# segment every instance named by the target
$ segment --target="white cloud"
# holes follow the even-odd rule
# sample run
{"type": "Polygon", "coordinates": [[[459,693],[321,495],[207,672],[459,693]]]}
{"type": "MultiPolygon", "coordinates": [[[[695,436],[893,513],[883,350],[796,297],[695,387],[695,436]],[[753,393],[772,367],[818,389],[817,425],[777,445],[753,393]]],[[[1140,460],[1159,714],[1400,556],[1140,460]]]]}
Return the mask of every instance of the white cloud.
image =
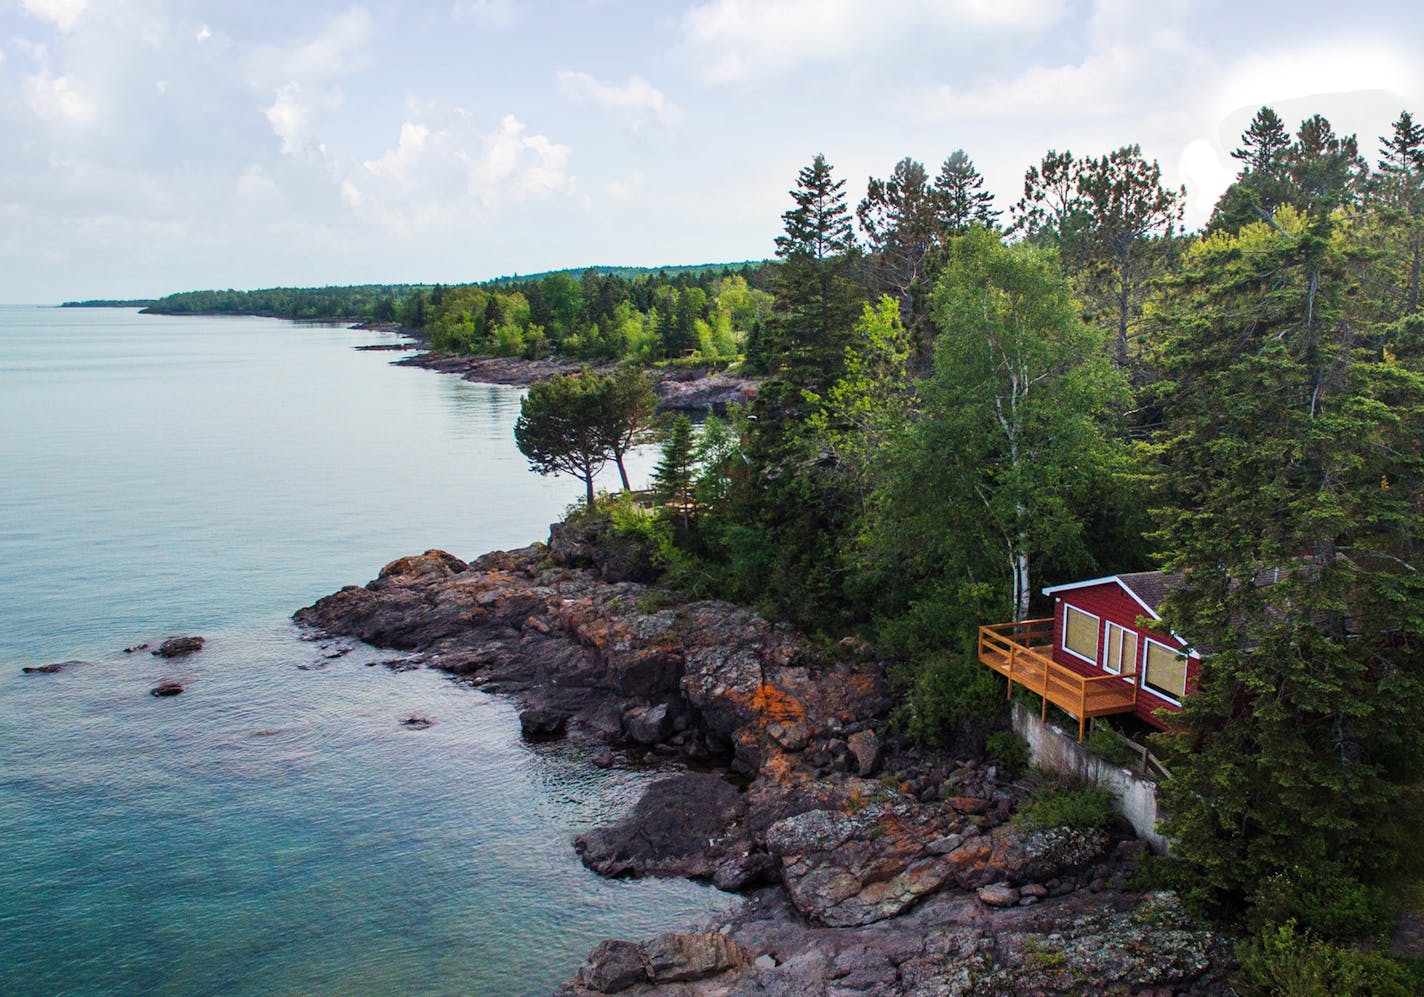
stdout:
{"type": "Polygon", "coordinates": [[[342,104],[341,92],[332,90],[313,90],[293,81],[276,89],[272,104],[262,110],[274,133],[281,141],[282,153],[295,156],[313,147],[314,122],[318,113],[333,111],[342,104]]]}
{"type": "Polygon", "coordinates": [[[247,61],[249,76],[258,91],[270,89],[273,101],[262,109],[273,131],[281,140],[283,153],[293,155],[319,145],[314,138],[318,116],[338,110],[344,104],[344,94],[333,82],[355,72],[364,65],[375,30],[374,20],[363,8],[354,7],[328,20],[317,34],[288,47],[267,47],[253,54],[247,61]]]}
{"type": "Polygon", "coordinates": [[[259,164],[249,164],[238,176],[233,189],[235,207],[240,211],[259,215],[283,207],[285,200],[277,183],[259,164]]]}
{"type": "Polygon", "coordinates": [[[293,81],[327,81],[347,76],[367,65],[370,45],[375,36],[375,21],[364,8],[354,7],[329,19],[317,34],[293,45],[279,47],[269,46],[258,51],[249,59],[249,73],[258,85],[274,86],[293,81]]]}
{"type": "Polygon", "coordinates": [[[1032,117],[1074,120],[1117,117],[1134,108],[1183,106],[1182,88],[1185,81],[1208,78],[1209,59],[1179,27],[1188,10],[1181,0],[1144,6],[1120,0],[1097,0],[1089,25],[1086,49],[1078,60],[1055,65],[1031,65],[1010,77],[982,79],[967,87],[942,86],[924,105],[933,113],[960,118],[1032,117]]]}
{"type": "Polygon", "coordinates": [[[212,36],[212,31],[208,25],[204,23],[199,28],[195,35],[195,40],[200,44],[209,40],[212,36]]]}
{"type": "Polygon", "coordinates": [[[1214,97],[1216,110],[1222,114],[1247,106],[1254,108],[1297,98],[1326,94],[1376,90],[1417,97],[1421,89],[1421,78],[1412,61],[1384,42],[1342,40],[1332,44],[1258,54],[1239,60],[1219,73],[1214,97]]]}
{"type": "Polygon", "coordinates": [[[402,185],[408,184],[415,168],[424,154],[431,131],[427,125],[408,121],[402,124],[397,145],[378,159],[365,161],[363,165],[365,169],[376,176],[389,178],[402,185]]]}
{"type": "Polygon", "coordinates": [[[568,98],[577,103],[590,103],[620,114],[636,130],[651,120],[666,126],[673,126],[683,118],[682,111],[659,90],[642,77],[633,76],[623,84],[605,83],[586,73],[565,70],[557,74],[559,89],[568,98]]]}
{"type": "Polygon", "coordinates": [[[889,48],[897,41],[931,31],[951,42],[986,34],[1037,33],[1059,19],[1064,12],[1065,0],[710,0],[692,8],[683,17],[684,42],[701,75],[710,82],[729,82],[787,74],[814,62],[834,62],[889,48]]]}
{"type": "Polygon", "coordinates": [[[22,7],[31,15],[52,24],[62,32],[68,32],[74,29],[84,14],[87,6],[87,0],[22,0],[22,7]]]}
{"type": "Polygon", "coordinates": [[[642,171],[636,169],[626,179],[610,181],[602,186],[604,191],[613,201],[626,202],[631,201],[642,192],[646,184],[646,179],[642,171]]]}
{"type": "Polygon", "coordinates": [[[494,129],[482,133],[475,127],[468,112],[458,109],[444,111],[444,123],[408,120],[402,124],[396,144],[380,156],[353,165],[338,184],[343,201],[353,211],[399,233],[432,231],[467,222],[471,217],[483,217],[511,203],[574,194],[577,188],[567,169],[571,150],[541,134],[531,134],[514,115],[506,115],[494,129]]]}
{"type": "Polygon", "coordinates": [[[52,76],[42,73],[29,76],[25,82],[25,92],[28,105],[37,116],[47,120],[59,119],[74,123],[83,124],[93,120],[97,111],[96,103],[67,76],[52,76]]]}
{"type": "Polygon", "coordinates": [[[481,27],[499,30],[512,27],[522,16],[521,12],[511,0],[462,0],[451,7],[451,17],[456,20],[472,22],[481,27]]]}
{"type": "Polygon", "coordinates": [[[572,150],[566,146],[555,143],[543,135],[528,135],[524,124],[511,114],[504,116],[498,129],[483,137],[483,156],[474,165],[470,178],[470,192],[484,203],[490,204],[497,200],[502,189],[520,197],[570,193],[574,190],[573,178],[567,173],[567,164],[572,150]]]}

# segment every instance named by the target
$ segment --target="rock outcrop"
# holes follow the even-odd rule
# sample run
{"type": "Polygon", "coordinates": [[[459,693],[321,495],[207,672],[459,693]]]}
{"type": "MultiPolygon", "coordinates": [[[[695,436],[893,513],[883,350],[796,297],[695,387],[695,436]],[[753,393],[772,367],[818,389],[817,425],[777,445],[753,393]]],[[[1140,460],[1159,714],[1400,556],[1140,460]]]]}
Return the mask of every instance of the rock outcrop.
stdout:
{"type": "Polygon", "coordinates": [[[731,856],[746,849],[746,836],[737,828],[747,812],[743,793],[724,779],[707,773],[690,773],[657,782],[650,786],[627,818],[613,825],[578,836],[574,844],[585,865],[602,875],[611,877],[655,875],[710,879],[731,856]]]}
{"type": "Polygon", "coordinates": [[[609,994],[622,992],[639,984],[673,984],[705,979],[750,966],[753,961],[747,949],[721,933],[707,931],[686,934],[666,933],[639,945],[624,941],[613,940],[600,943],[578,971],[577,986],[584,993],[609,994]]]}
{"type": "MultiPolygon", "coordinates": [[[[702,413],[725,411],[729,404],[745,404],[755,399],[760,384],[757,380],[696,368],[685,367],[669,370],[651,370],[661,410],[702,413]]],[[[419,367],[444,373],[455,374],[473,382],[525,386],[562,374],[576,373],[588,365],[577,361],[553,359],[533,360],[505,357],[483,357],[426,352],[397,361],[398,365],[419,367]]],[[[613,371],[613,364],[593,364],[595,369],[605,372],[613,371]]]]}
{"type": "Polygon", "coordinates": [[[557,740],[565,735],[569,716],[565,711],[531,708],[522,711],[519,716],[522,737],[528,741],[542,741],[557,740]]]}
{"type": "MultiPolygon", "coordinates": [[[[794,632],[739,606],[714,601],[684,602],[639,579],[638,565],[577,526],[556,529],[552,544],[490,554],[468,563],[438,550],[393,561],[367,587],[348,587],[295,614],[301,624],[409,652],[410,658],[519,699],[526,732],[561,729],[572,739],[596,745],[595,764],[676,759],[706,769],[656,781],[622,821],[580,835],[575,846],[586,865],[605,876],[688,876],[755,898],[720,933],[601,944],[567,989],[569,993],[1002,993],[1028,980],[1029,992],[1075,992],[1053,957],[1032,954],[1048,944],[1078,973],[1131,922],[1134,897],[1120,891],[1137,853],[1135,840],[1095,832],[1019,830],[1010,817],[1027,790],[974,758],[940,766],[876,729],[890,707],[881,664],[857,641],[816,653],[794,632]],[[988,978],[1008,989],[980,986],[988,978]]],[[[1180,959],[1133,958],[1111,986],[1175,986],[1188,993],[1221,962],[1208,937],[1183,927],[1180,959]]],[[[1163,955],[1149,936],[1142,951],[1163,955]]]]}

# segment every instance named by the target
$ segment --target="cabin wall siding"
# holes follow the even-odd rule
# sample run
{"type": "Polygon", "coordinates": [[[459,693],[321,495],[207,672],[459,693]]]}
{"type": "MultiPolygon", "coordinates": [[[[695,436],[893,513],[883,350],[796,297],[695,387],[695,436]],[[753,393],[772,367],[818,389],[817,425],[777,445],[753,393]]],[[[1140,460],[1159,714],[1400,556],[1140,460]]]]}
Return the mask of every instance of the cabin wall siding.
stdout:
{"type": "MultiPolygon", "coordinates": [[[[1165,725],[1152,713],[1161,707],[1174,711],[1179,708],[1141,684],[1141,673],[1144,665],[1145,641],[1150,638],[1170,646],[1181,646],[1172,636],[1138,625],[1138,617],[1149,618],[1149,614],[1115,580],[1059,594],[1055,597],[1053,641],[1053,660],[1080,673],[1091,667],[1063,649],[1063,632],[1066,607],[1070,605],[1098,617],[1100,621],[1096,658],[1098,671],[1104,671],[1101,666],[1106,638],[1105,622],[1112,622],[1138,634],[1138,646],[1135,670],[1138,674],[1139,692],[1135,715],[1144,722],[1160,728],[1165,725]]],[[[1188,694],[1195,690],[1199,663],[1196,658],[1188,657],[1186,668],[1188,694]]]]}

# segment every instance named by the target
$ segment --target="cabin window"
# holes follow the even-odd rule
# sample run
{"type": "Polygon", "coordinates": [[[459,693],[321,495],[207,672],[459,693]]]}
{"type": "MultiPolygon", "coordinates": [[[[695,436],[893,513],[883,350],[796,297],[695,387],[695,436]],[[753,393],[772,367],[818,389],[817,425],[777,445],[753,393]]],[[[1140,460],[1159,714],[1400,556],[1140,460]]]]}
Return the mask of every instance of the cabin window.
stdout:
{"type": "Polygon", "coordinates": [[[1109,621],[1106,625],[1106,651],[1103,662],[1104,669],[1115,674],[1135,675],[1138,649],[1138,636],[1136,632],[1109,621]]]}
{"type": "Polygon", "coordinates": [[[1186,656],[1178,650],[1149,639],[1146,644],[1146,663],[1144,683],[1150,689],[1174,700],[1180,701],[1184,697],[1186,689],[1186,656]]]}
{"type": "Polygon", "coordinates": [[[1071,606],[1065,606],[1063,638],[1063,649],[1089,662],[1096,663],[1099,643],[1099,621],[1098,617],[1071,606]]]}

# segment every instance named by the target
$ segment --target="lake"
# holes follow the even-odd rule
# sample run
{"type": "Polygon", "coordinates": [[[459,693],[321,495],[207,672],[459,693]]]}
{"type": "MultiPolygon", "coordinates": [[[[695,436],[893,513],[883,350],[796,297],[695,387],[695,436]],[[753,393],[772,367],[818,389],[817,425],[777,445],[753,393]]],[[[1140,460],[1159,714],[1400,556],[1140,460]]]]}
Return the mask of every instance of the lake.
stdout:
{"type": "MultiPolygon", "coordinates": [[[[290,612],[345,584],[366,582],[391,558],[436,547],[466,558],[535,541],[582,491],[579,481],[533,475],[511,441],[521,391],[389,364],[397,354],[354,349],[395,339],[387,334],[256,318],[157,317],[122,309],[57,309],[0,306],[0,849],[0,992],[7,994],[336,994],[387,993],[544,994],[569,977],[593,943],[703,921],[731,898],[685,881],[601,881],[578,864],[571,837],[624,812],[652,776],[594,769],[578,744],[524,745],[512,705],[425,670],[399,671],[382,664],[400,656],[344,642],[302,640],[290,612]],[[200,654],[172,662],[123,648],[187,632],[209,638],[200,654]],[[183,695],[157,700],[147,691],[164,678],[183,682],[183,695]],[[73,659],[59,675],[23,675],[20,667],[73,659]],[[423,731],[400,725],[412,715],[435,721],[423,731]]],[[[630,469],[645,481],[654,457],[641,454],[630,469]]]]}

